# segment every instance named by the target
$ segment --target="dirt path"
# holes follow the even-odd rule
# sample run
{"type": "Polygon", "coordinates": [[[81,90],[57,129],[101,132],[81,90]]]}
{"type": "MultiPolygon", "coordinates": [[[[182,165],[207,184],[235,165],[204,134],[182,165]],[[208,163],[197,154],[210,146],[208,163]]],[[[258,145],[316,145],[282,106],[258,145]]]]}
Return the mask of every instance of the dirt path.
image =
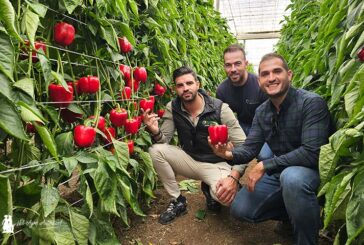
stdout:
{"type": "MultiPolygon", "coordinates": [[[[123,245],[138,244],[149,245],[153,244],[170,245],[203,245],[207,244],[226,245],[256,245],[277,244],[286,245],[293,244],[293,238],[288,235],[278,235],[273,231],[276,221],[269,221],[258,224],[253,224],[245,222],[240,222],[230,217],[228,208],[224,208],[220,214],[207,213],[204,219],[200,220],[195,217],[196,212],[200,209],[205,209],[205,200],[201,190],[197,193],[184,193],[188,201],[188,214],[178,218],[170,224],[166,225],[162,225],[158,223],[158,216],[164,210],[167,205],[169,200],[163,188],[159,188],[155,193],[157,197],[152,204],[151,209],[147,211],[147,217],[143,218],[137,217],[132,217],[131,225],[130,229],[120,229],[118,235],[120,240],[123,245]]],[[[320,241],[320,245],[325,245],[330,244],[325,241],[320,241]]]]}

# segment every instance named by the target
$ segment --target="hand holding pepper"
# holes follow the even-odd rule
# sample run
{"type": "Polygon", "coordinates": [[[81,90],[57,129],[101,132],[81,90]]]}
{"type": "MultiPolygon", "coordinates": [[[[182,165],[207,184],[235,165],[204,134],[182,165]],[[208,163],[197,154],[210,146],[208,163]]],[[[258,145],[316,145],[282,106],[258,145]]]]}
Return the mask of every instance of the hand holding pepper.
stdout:
{"type": "Polygon", "coordinates": [[[143,109],[143,121],[150,133],[154,135],[157,135],[159,131],[158,121],[159,119],[158,115],[150,111],[152,110],[148,109],[145,112],[143,109]]]}
{"type": "Polygon", "coordinates": [[[215,154],[218,156],[227,160],[232,160],[233,156],[232,155],[232,150],[234,147],[232,143],[230,142],[228,142],[224,144],[219,143],[215,144],[212,144],[211,139],[212,138],[208,137],[208,142],[214,153],[215,154]]]}

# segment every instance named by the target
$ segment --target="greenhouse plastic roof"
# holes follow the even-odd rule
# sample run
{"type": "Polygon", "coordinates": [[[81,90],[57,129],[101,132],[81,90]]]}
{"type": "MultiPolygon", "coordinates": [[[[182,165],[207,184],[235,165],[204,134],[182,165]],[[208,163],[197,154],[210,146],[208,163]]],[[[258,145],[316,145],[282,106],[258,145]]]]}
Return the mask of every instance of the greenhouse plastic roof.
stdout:
{"type": "Polygon", "coordinates": [[[279,35],[279,31],[281,28],[280,22],[284,19],[284,15],[289,15],[289,11],[285,11],[289,3],[290,5],[290,0],[215,0],[215,8],[227,19],[231,32],[239,39],[277,38],[279,35]]]}

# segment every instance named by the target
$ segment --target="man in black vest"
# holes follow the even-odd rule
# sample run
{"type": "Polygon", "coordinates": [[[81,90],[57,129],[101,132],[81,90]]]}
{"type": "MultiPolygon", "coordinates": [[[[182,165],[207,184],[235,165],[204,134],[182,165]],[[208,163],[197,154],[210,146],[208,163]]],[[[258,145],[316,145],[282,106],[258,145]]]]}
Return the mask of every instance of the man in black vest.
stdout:
{"type": "Polygon", "coordinates": [[[156,143],[149,150],[156,171],[166,190],[172,199],[167,208],[160,216],[159,222],[163,224],[169,223],[179,216],[187,212],[187,203],[186,198],[182,196],[175,178],[176,174],[202,181],[208,185],[209,191],[204,193],[206,197],[208,208],[210,204],[216,202],[229,206],[233,200],[237,192],[239,184],[238,181],[244,169],[244,165],[239,165],[232,168],[225,160],[214,154],[208,143],[208,126],[212,123],[224,124],[228,126],[229,139],[234,146],[243,143],[245,139],[245,135],[240,127],[238,122],[228,105],[217,99],[210,97],[201,89],[199,89],[200,84],[194,71],[188,67],[180,67],[173,72],[173,79],[175,83],[177,98],[167,104],[161,127],[159,128],[157,115],[147,110],[144,114],[144,122],[153,139],[156,143]],[[168,144],[174,134],[175,130],[177,130],[180,147],[168,144]]]}

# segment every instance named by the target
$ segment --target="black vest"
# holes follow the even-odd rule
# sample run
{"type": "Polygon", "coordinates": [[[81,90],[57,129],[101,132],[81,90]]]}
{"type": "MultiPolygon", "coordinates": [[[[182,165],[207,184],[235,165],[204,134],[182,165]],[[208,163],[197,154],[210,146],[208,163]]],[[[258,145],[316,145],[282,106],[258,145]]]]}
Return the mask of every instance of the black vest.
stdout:
{"type": "Polygon", "coordinates": [[[197,161],[213,163],[222,162],[226,160],[215,155],[209,145],[207,140],[208,134],[208,127],[213,121],[221,125],[221,120],[220,115],[223,102],[218,99],[208,96],[203,90],[199,89],[198,91],[204,98],[205,103],[205,107],[203,111],[200,115],[198,123],[196,127],[192,124],[188,118],[188,114],[181,110],[181,101],[178,97],[172,101],[172,105],[173,119],[178,135],[180,145],[183,150],[194,159],[197,161]]]}

